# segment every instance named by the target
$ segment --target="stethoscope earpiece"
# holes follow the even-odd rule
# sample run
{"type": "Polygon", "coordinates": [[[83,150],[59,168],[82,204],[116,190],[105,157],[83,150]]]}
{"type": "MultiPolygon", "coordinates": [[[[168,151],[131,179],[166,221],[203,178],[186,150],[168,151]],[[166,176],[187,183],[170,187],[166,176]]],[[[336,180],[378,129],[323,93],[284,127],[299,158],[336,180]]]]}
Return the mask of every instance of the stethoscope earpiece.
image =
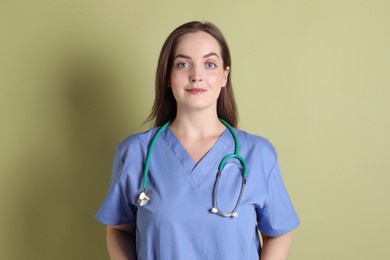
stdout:
{"type": "Polygon", "coordinates": [[[231,213],[223,212],[218,209],[219,208],[214,207],[211,209],[211,213],[219,215],[225,217],[230,217],[234,218],[238,217],[238,213],[235,211],[231,213]]]}

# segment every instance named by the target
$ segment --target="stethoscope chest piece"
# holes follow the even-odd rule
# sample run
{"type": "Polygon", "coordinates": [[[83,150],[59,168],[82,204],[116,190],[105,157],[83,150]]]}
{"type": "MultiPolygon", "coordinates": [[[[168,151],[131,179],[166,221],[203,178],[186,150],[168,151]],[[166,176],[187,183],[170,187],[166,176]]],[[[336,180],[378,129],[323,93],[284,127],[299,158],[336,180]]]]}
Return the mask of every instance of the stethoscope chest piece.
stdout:
{"type": "Polygon", "coordinates": [[[145,189],[147,190],[142,191],[139,196],[138,199],[138,204],[139,206],[143,206],[147,204],[151,199],[152,193],[150,189],[145,189]]]}

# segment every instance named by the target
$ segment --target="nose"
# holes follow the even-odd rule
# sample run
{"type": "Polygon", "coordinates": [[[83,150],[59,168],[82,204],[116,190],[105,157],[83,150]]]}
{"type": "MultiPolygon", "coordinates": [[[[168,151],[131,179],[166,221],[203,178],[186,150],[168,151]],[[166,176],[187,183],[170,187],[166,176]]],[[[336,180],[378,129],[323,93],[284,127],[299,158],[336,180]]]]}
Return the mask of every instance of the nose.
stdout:
{"type": "Polygon", "coordinates": [[[194,66],[191,70],[190,77],[190,81],[193,83],[199,82],[203,80],[202,77],[200,70],[201,69],[199,69],[194,66]]]}
{"type": "Polygon", "coordinates": [[[191,77],[190,81],[194,83],[202,81],[202,78],[198,76],[194,76],[192,77],[191,77]]]}

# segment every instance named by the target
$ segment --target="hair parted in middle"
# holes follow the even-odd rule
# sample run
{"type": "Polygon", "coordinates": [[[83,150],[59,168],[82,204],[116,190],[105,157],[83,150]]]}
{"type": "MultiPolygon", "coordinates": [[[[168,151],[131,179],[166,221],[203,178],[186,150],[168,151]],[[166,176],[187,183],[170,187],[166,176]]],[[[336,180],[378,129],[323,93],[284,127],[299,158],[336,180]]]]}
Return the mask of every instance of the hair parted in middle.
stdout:
{"type": "Polygon", "coordinates": [[[178,27],[169,35],[164,44],[160,53],[156,74],[155,89],[155,98],[151,113],[150,114],[146,121],[150,121],[154,120],[154,126],[157,127],[161,126],[168,121],[175,120],[177,107],[176,102],[171,89],[169,86],[174,54],[178,40],[182,36],[189,33],[193,33],[201,31],[206,32],[216,39],[219,44],[223,63],[224,70],[228,65],[230,68],[230,72],[228,75],[226,86],[222,88],[217,101],[217,114],[219,118],[223,119],[234,127],[237,127],[238,119],[238,115],[236,103],[233,92],[231,80],[231,59],[228,45],[222,33],[217,26],[209,22],[192,21],[184,24],[178,27]]]}

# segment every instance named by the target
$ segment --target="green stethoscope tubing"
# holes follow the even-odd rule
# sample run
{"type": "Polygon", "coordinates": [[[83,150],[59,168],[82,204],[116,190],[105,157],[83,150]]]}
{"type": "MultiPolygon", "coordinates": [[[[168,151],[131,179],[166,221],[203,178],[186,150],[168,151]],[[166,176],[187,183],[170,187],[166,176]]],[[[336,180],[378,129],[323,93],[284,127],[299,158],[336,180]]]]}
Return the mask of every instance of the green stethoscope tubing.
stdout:
{"type": "Polygon", "coordinates": [[[147,188],[148,176],[151,158],[152,154],[154,150],[155,145],[162,132],[168,127],[171,122],[172,121],[168,121],[159,129],[153,138],[147,153],[147,155],[145,167],[143,174],[143,189],[146,190],[147,188]]]}
{"type": "MultiPolygon", "coordinates": [[[[214,187],[213,198],[213,207],[210,212],[226,217],[237,217],[237,210],[241,201],[244,190],[246,184],[246,180],[248,173],[248,169],[246,160],[240,155],[240,144],[235,130],[229,123],[222,119],[218,119],[228,128],[234,139],[235,145],[235,149],[233,154],[229,154],[224,156],[218,167],[218,171],[214,187]],[[226,164],[230,159],[237,159],[243,167],[242,180],[240,193],[236,204],[232,212],[224,212],[219,209],[217,201],[218,186],[222,172],[226,164]]],[[[148,177],[150,164],[153,151],[157,141],[162,133],[166,128],[170,125],[171,121],[168,121],[157,131],[152,140],[149,147],[147,154],[145,166],[143,174],[143,191],[140,195],[138,201],[140,206],[146,205],[150,201],[151,197],[151,191],[147,187],[148,177]]]]}
{"type": "Polygon", "coordinates": [[[228,129],[232,135],[234,139],[235,143],[235,150],[234,154],[229,154],[224,157],[221,162],[218,169],[221,171],[222,171],[225,166],[225,165],[229,159],[234,158],[238,159],[242,165],[244,170],[243,175],[243,177],[247,178],[248,173],[246,160],[239,154],[240,152],[240,145],[237,134],[232,126],[224,120],[223,119],[219,119],[228,129]]]}

